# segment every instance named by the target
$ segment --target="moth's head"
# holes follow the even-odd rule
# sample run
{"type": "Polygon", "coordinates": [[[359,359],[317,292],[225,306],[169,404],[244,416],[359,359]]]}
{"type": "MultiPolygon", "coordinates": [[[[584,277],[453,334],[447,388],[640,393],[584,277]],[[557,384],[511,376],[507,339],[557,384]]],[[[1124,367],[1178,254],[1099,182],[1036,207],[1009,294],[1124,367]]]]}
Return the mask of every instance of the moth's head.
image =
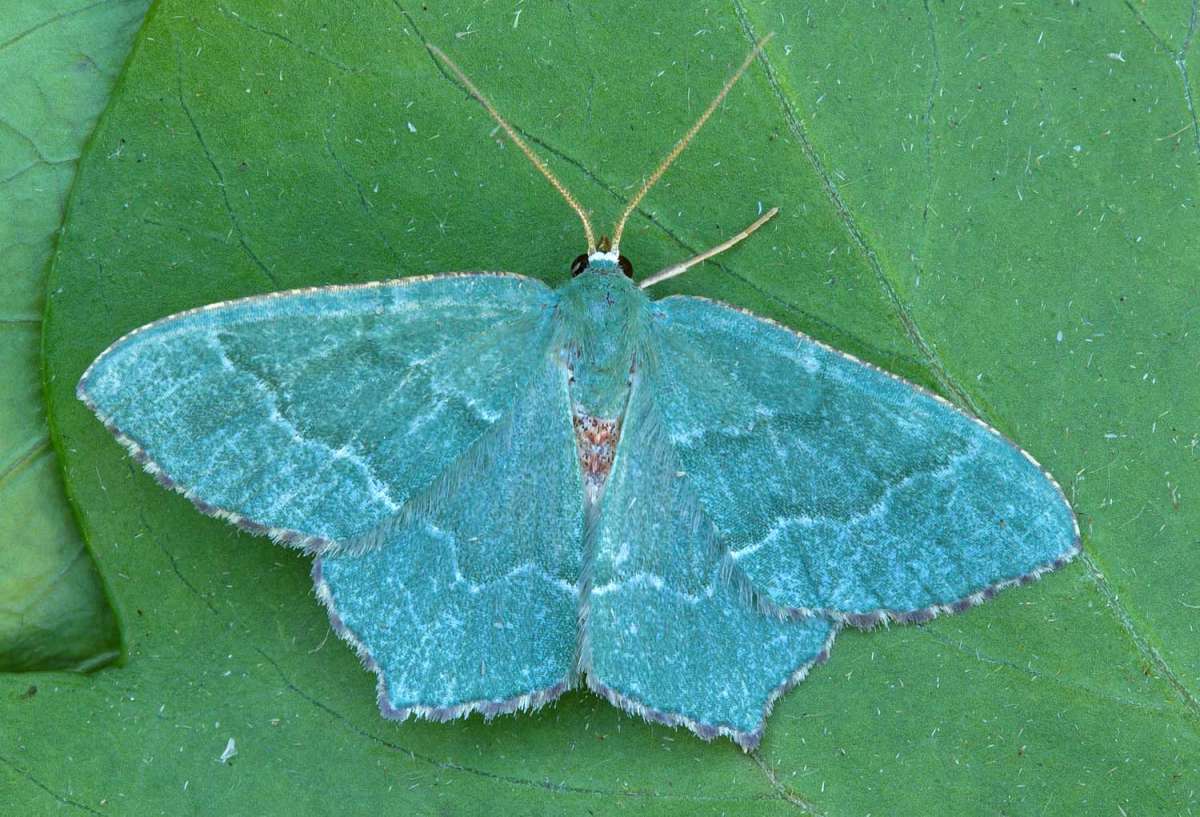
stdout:
{"type": "Polygon", "coordinates": [[[622,274],[629,279],[633,279],[633,270],[632,265],[628,258],[620,254],[607,237],[602,236],[598,248],[588,253],[579,254],[571,264],[570,271],[573,279],[585,273],[608,275],[622,274]]]}

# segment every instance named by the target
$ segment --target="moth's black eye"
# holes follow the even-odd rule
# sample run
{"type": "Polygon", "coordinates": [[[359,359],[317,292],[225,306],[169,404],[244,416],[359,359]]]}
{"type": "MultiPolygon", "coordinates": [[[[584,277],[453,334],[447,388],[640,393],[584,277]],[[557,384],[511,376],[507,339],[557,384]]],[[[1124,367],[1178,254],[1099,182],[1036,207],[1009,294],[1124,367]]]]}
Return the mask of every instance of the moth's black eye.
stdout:
{"type": "Polygon", "coordinates": [[[588,266],[588,254],[581,254],[575,258],[570,267],[571,276],[575,277],[582,273],[588,266]]]}
{"type": "Polygon", "coordinates": [[[623,255],[619,255],[618,260],[618,264],[626,276],[632,279],[633,277],[633,268],[631,262],[623,255]]]}

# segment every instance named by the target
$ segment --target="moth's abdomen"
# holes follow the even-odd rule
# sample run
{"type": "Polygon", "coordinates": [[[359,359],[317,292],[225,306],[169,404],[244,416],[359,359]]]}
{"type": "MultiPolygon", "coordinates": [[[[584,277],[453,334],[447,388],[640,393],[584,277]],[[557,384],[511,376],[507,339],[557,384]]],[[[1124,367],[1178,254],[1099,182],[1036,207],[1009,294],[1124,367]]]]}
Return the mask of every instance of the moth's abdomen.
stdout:
{"type": "Polygon", "coordinates": [[[612,467],[621,431],[621,419],[606,419],[595,417],[585,413],[575,412],[573,419],[580,464],[588,497],[594,501],[607,479],[612,467]]]}

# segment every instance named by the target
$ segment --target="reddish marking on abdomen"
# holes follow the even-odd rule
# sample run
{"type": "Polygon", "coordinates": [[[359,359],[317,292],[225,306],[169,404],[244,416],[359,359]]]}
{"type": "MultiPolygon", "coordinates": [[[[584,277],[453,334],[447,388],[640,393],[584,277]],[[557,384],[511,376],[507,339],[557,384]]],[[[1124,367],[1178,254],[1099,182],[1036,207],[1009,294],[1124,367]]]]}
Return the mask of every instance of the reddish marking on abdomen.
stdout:
{"type": "Polygon", "coordinates": [[[585,481],[591,487],[597,488],[603,484],[611,470],[621,430],[619,420],[608,420],[585,415],[577,414],[572,418],[576,436],[580,462],[585,481]]]}

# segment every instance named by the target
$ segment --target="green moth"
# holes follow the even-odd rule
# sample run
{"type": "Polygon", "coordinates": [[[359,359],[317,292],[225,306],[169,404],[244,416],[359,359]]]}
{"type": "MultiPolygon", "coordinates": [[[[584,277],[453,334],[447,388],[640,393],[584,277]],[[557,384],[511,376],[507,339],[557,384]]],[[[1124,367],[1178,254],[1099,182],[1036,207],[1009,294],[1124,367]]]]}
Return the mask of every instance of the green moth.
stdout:
{"type": "Polygon", "coordinates": [[[334,627],[378,677],[378,705],[389,718],[493,715],[541,706],[571,688],[584,687],[651,721],[687,727],[705,740],[724,734],[748,750],[759,743],[772,702],[827,656],[839,627],[923,620],[965,608],[1067,562],[1080,548],[1076,521],[1057,484],[1031,457],[990,427],[931,393],[782,326],[730,306],[695,297],[649,298],[646,288],[738,243],[774,215],[774,210],[714,249],[637,283],[619,247],[625,221],[753,62],[761,43],[629,203],[610,239],[596,240],[586,212],[452,61],[431,47],[580,215],[588,247],[560,289],[508,273],[457,274],[283,292],[220,303],[168,317],[131,332],[99,356],[79,382],[78,394],[148,471],[206,513],[315,555],[314,583],[334,627]]]}

